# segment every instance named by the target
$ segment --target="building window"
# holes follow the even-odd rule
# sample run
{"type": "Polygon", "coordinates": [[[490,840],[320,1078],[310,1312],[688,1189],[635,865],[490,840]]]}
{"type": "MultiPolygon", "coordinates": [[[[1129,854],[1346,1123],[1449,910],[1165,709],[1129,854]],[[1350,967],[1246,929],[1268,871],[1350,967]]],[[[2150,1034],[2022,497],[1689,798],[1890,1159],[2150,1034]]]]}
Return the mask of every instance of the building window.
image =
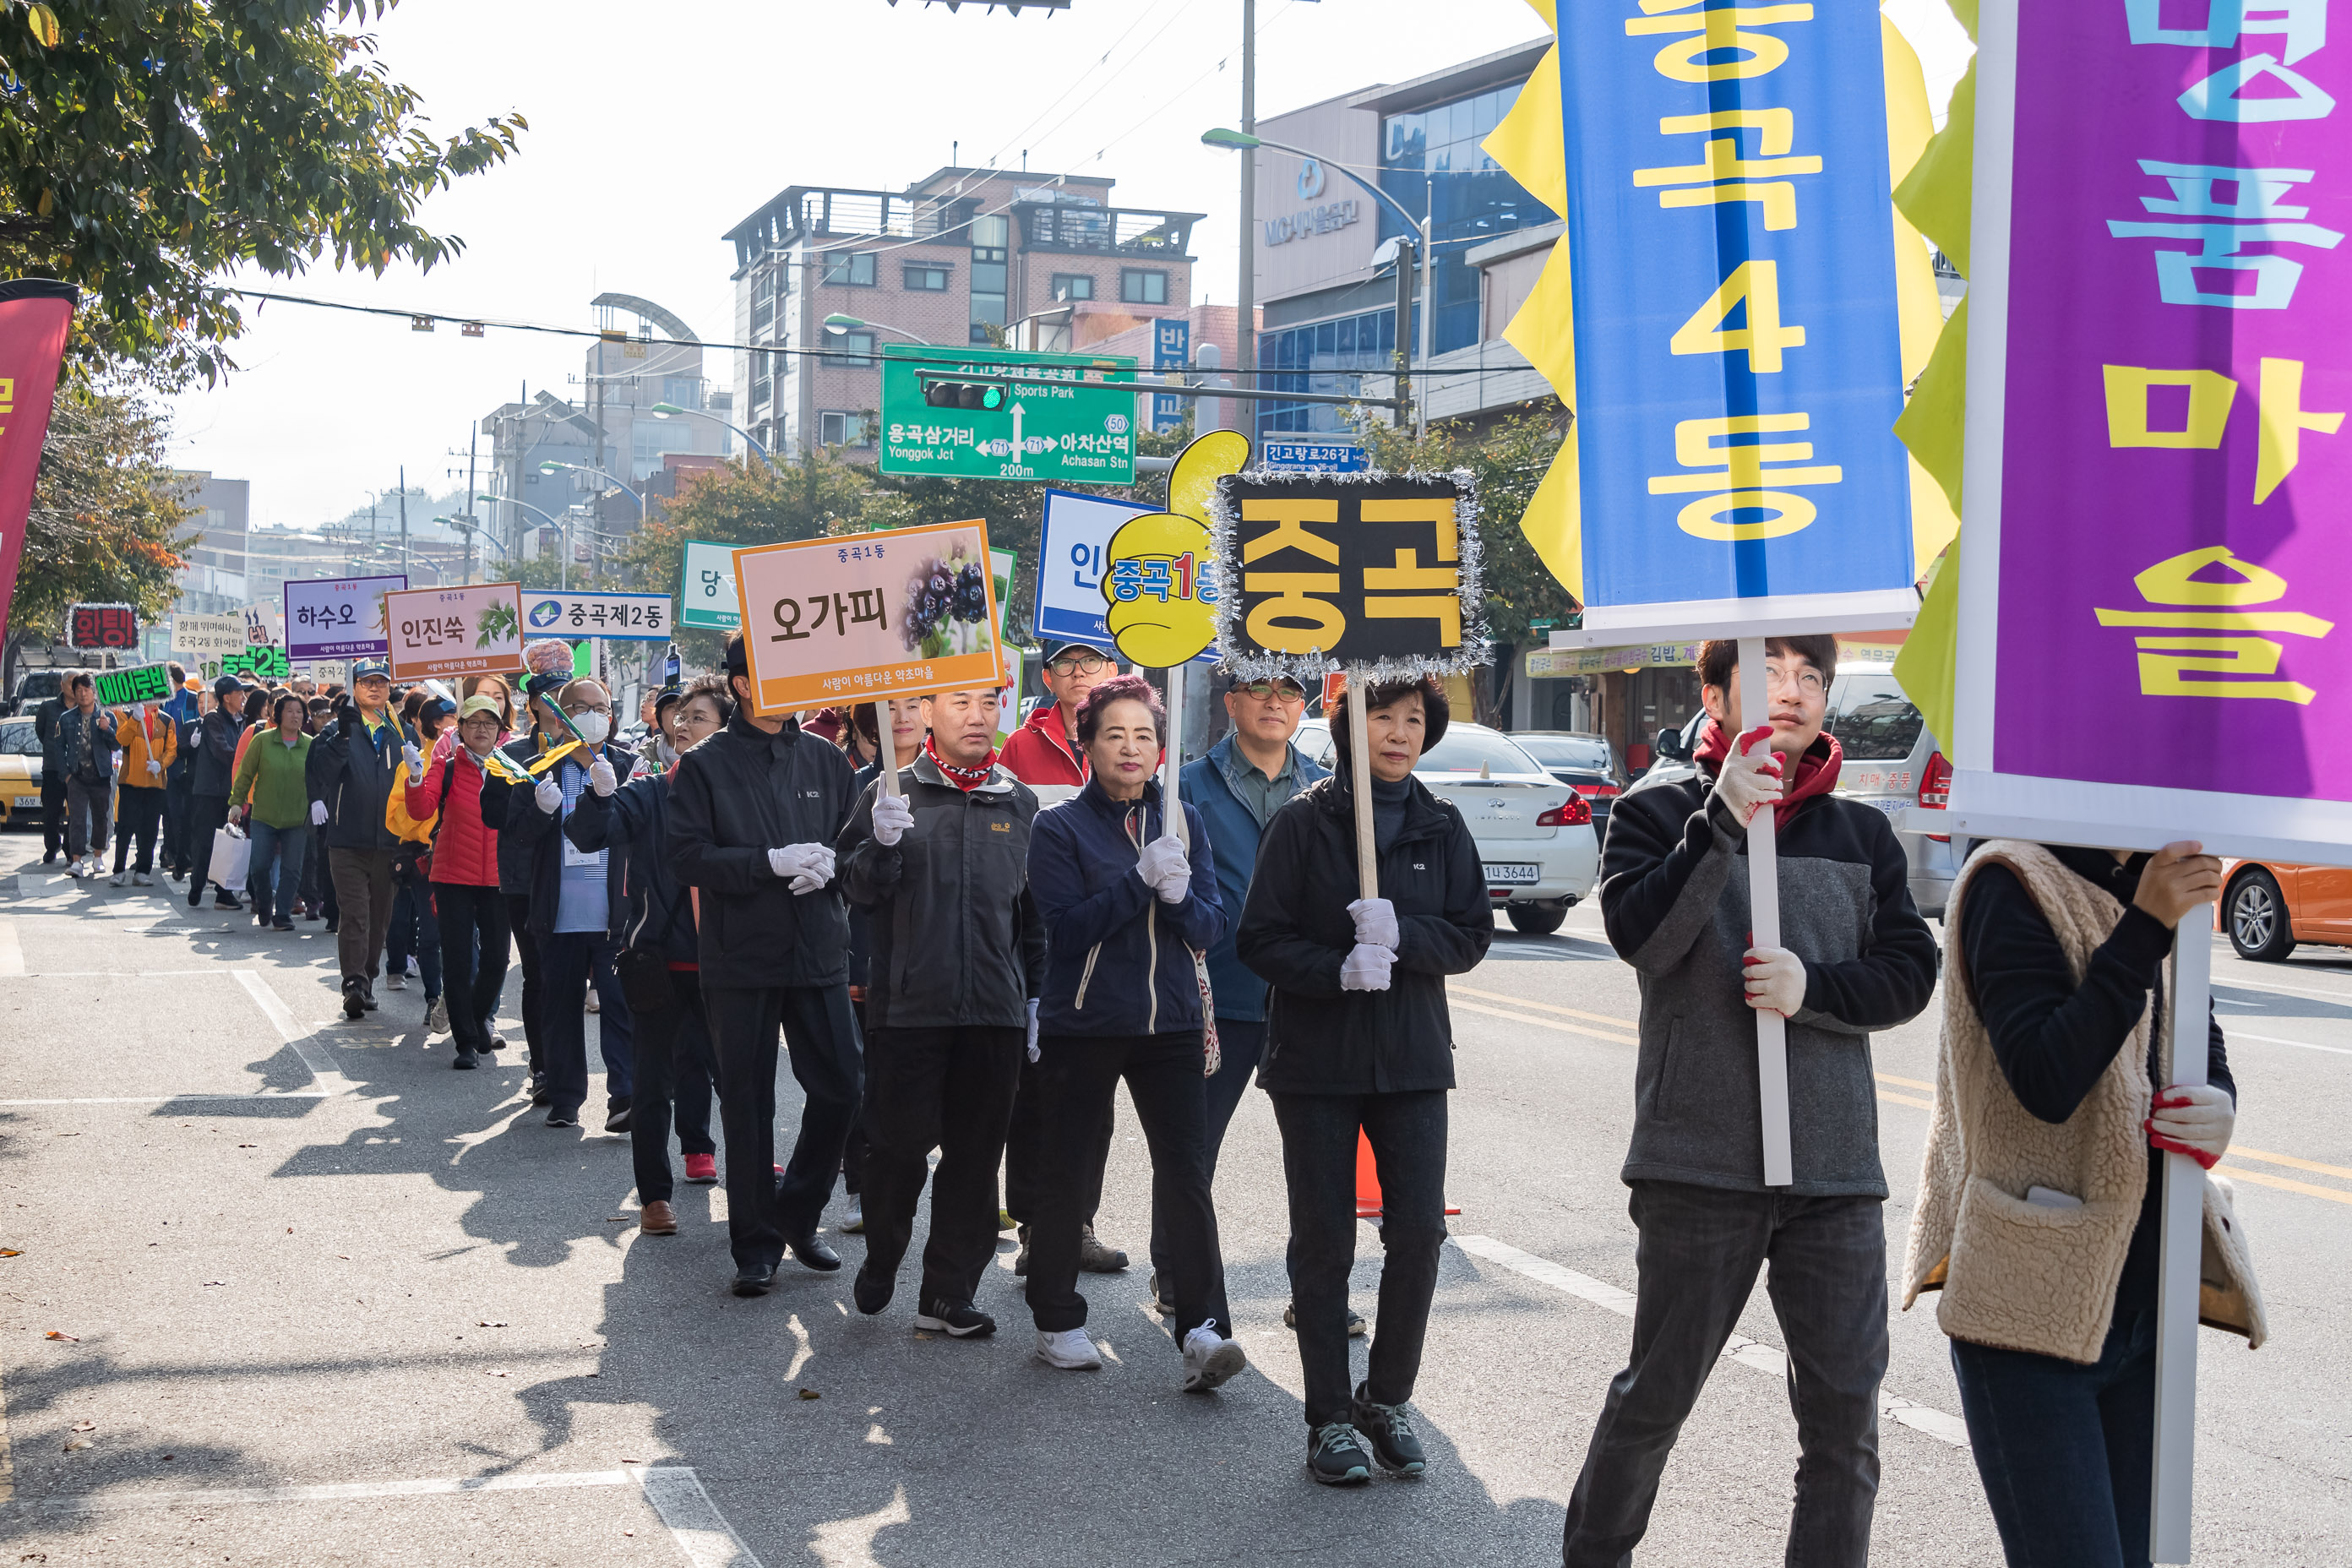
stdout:
{"type": "Polygon", "coordinates": [[[950,287],[950,269],[945,264],[906,264],[901,271],[904,289],[916,291],[944,291],[950,287]]]}
{"type": "Polygon", "coordinates": [[[1007,324],[1007,279],[1011,226],[1009,218],[1000,215],[976,217],[970,226],[971,253],[969,342],[980,345],[991,342],[987,327],[1002,328],[1007,324]]]}
{"type": "Polygon", "coordinates": [[[1051,298],[1058,302],[1093,300],[1095,280],[1092,276],[1080,274],[1054,274],[1051,280],[1051,298]]]}
{"type": "MultiPolygon", "coordinates": [[[[1308,392],[1355,395],[1362,391],[1360,372],[1394,369],[1395,318],[1391,311],[1377,311],[1260,333],[1257,358],[1261,387],[1271,392],[1308,392]]],[[[1339,405],[1264,401],[1255,405],[1255,416],[1260,439],[1272,435],[1343,432],[1346,428],[1339,405]]]]}
{"type": "Polygon", "coordinates": [[[827,447],[860,447],[866,445],[863,416],[856,413],[826,411],[819,414],[819,444],[827,447]]]}
{"type": "Polygon", "coordinates": [[[840,335],[832,351],[832,363],[838,365],[869,367],[875,363],[876,334],[869,331],[849,331],[840,335]]]}
{"type": "Polygon", "coordinates": [[[756,333],[768,326],[773,316],[775,275],[771,272],[762,272],[755,281],[751,317],[751,330],[756,333]]]}
{"type": "MultiPolygon", "coordinates": [[[[1431,277],[1433,352],[1440,354],[1473,345],[1481,338],[1479,271],[1465,259],[1469,247],[1528,224],[1549,221],[1549,215],[1483,151],[1483,140],[1512,109],[1522,84],[1507,84],[1472,97],[1423,110],[1383,117],[1381,188],[1407,212],[1428,212],[1435,257],[1431,277]]],[[[1394,237],[1405,228],[1383,203],[1380,211],[1380,238],[1394,237]]]]}
{"type": "Polygon", "coordinates": [[[1121,299],[1122,302],[1163,305],[1167,302],[1167,274],[1163,271],[1124,268],[1120,274],[1121,299]]]}
{"type": "Polygon", "coordinates": [[[828,285],[872,286],[877,281],[876,258],[874,253],[856,252],[835,252],[826,254],[824,259],[824,282],[828,285]]]}
{"type": "Polygon", "coordinates": [[[664,377],[662,401],[682,408],[697,409],[700,407],[700,378],[685,376],[664,377]]]}

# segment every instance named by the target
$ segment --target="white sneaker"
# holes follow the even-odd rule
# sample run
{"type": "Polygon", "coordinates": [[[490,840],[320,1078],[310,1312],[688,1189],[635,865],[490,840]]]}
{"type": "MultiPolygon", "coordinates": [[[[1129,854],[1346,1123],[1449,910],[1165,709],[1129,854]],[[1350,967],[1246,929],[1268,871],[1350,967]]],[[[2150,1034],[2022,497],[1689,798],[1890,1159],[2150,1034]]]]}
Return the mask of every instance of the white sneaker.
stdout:
{"type": "Polygon", "coordinates": [[[387,988],[394,991],[405,990],[407,983],[405,973],[401,971],[394,971],[387,975],[387,988]]]}
{"type": "Polygon", "coordinates": [[[114,888],[122,888],[130,885],[130,873],[126,871],[116,871],[110,879],[110,885],[114,888]]]}
{"type": "Polygon", "coordinates": [[[1098,1370],[1103,1364],[1099,1351],[1083,1328],[1057,1331],[1037,1331],[1035,1351],[1037,1358],[1050,1366],[1071,1370],[1098,1370]]]}
{"type": "Polygon", "coordinates": [[[140,887],[152,887],[155,885],[155,881],[152,876],[145,872],[134,872],[132,876],[133,885],[140,887]]]}
{"type": "Polygon", "coordinates": [[[66,874],[70,878],[77,880],[84,879],[88,874],[88,868],[85,862],[77,860],[68,862],[66,868],[66,874]]]}
{"type": "Polygon", "coordinates": [[[839,1229],[845,1234],[860,1234],[865,1230],[865,1224],[862,1212],[862,1197],[858,1194],[848,1194],[846,1212],[839,1229]]]}
{"type": "Polygon", "coordinates": [[[1205,1324],[1192,1330],[1185,1338],[1182,1355],[1184,1370],[1182,1386],[1185,1391],[1209,1391],[1217,1388],[1247,1366],[1245,1355],[1236,1342],[1219,1335],[1214,1329],[1205,1324]]]}

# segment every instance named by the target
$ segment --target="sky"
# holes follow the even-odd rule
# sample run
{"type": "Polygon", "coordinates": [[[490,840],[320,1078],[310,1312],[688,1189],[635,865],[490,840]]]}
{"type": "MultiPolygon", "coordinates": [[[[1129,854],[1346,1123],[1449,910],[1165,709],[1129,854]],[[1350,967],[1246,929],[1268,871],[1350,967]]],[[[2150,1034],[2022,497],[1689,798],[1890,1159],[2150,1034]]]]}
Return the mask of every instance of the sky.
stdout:
{"type": "MultiPolygon", "coordinates": [[[[405,0],[374,29],[386,70],[419,91],[436,134],[517,111],[530,122],[516,156],[427,199],[419,221],[466,242],[462,256],[425,274],[401,264],[376,277],[322,266],[291,280],[238,274],[243,286],[404,310],[593,328],[593,298],[610,289],[658,301],[711,342],[731,339],[730,227],[791,184],[896,190],[951,162],[1063,173],[1112,175],[1118,205],[1208,213],[1193,232],[1195,293],[1213,303],[1235,298],[1239,160],[1199,144],[1201,131],[1239,121],[1241,0],[1075,0],[1066,13],[860,0],[572,0],[559,8],[509,0],[405,0]]],[[[250,480],[254,524],[310,527],[341,516],[400,479],[437,493],[464,479],[466,444],[479,417],[529,386],[573,396],[584,344],[528,332],[414,332],[404,321],[278,303],[266,306],[231,353],[240,366],[221,386],[174,398],[173,457],[181,467],[250,480]]],[[[1265,116],[1512,47],[1544,31],[1525,0],[1258,0],[1257,109],[1265,116]]],[[[1969,50],[1942,0],[1887,0],[1885,8],[1921,55],[1937,118],[1969,50]]],[[[729,363],[713,355],[706,374],[730,375],[729,363]]]]}

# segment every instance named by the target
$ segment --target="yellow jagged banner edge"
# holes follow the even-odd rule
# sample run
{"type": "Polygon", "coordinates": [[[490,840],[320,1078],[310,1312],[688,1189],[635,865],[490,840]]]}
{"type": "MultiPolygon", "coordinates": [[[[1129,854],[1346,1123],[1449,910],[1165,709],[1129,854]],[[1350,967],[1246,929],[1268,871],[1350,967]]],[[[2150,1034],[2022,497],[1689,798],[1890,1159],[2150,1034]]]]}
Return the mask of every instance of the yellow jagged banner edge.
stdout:
{"type": "MultiPolygon", "coordinates": [[[[1563,112],[1556,42],[1529,79],[1510,112],[1483,143],[1483,151],[1549,209],[1564,218],[1567,201],[1563,112]]],[[[1575,378],[1571,258],[1564,233],[1525,304],[1503,334],[1538,369],[1573,415],[1575,378]]],[[[1522,531],[1545,564],[1578,602],[1582,604],[1579,462],[1576,440],[1569,438],[1522,515],[1522,531]]],[[[1945,328],[1929,258],[1917,229],[1900,209],[1892,219],[1902,358],[1906,384],[1936,369],[1945,328]]],[[[1898,189],[1936,144],[1918,58],[1893,23],[1881,16],[1891,178],[1898,189]]],[[[1937,469],[1922,462],[1919,446],[1906,439],[1913,454],[1910,478],[1916,570],[1924,570],[1956,535],[1956,483],[1943,484],[1937,469]]],[[[1532,9],[1557,34],[1553,0],[1528,0],[1532,9]]]]}

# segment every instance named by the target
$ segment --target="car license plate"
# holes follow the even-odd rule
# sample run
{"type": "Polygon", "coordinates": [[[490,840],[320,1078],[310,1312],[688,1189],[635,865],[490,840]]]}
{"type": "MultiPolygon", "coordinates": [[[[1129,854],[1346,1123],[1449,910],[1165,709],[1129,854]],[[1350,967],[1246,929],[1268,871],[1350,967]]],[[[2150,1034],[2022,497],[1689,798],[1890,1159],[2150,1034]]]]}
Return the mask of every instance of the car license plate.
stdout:
{"type": "Polygon", "coordinates": [[[14,807],[20,809],[39,807],[42,798],[37,795],[29,796],[20,795],[14,797],[14,807]]]}
{"type": "Polygon", "coordinates": [[[1541,879],[1540,865],[1527,863],[1485,863],[1486,881],[1490,885],[1528,885],[1538,883],[1541,879]]]}

